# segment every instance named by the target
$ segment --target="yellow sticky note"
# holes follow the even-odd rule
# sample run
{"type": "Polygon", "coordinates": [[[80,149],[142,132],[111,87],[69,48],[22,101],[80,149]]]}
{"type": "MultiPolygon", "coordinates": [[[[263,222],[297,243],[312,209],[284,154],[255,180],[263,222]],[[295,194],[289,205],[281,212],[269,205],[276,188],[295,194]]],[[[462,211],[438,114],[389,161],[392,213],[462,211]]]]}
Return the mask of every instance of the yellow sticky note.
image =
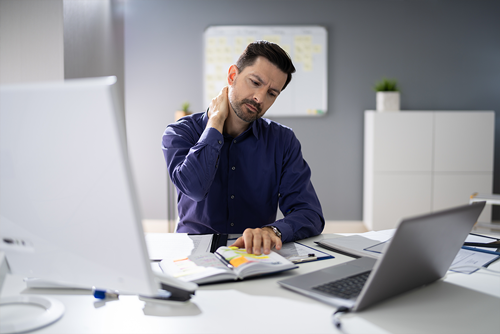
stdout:
{"type": "Polygon", "coordinates": [[[312,62],[308,61],[305,61],[303,66],[303,70],[306,72],[311,72],[313,69],[312,62]]]}

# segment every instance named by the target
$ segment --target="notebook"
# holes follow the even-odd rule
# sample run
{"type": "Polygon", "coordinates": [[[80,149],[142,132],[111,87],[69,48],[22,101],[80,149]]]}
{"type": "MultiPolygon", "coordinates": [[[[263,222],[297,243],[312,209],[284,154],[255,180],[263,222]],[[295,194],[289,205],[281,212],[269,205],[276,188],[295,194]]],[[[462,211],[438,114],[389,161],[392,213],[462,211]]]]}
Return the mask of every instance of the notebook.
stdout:
{"type": "Polygon", "coordinates": [[[484,207],[486,202],[479,202],[402,220],[398,226],[383,255],[378,259],[364,257],[348,262],[305,274],[292,277],[278,282],[283,287],[338,307],[343,306],[355,311],[362,310],[384,300],[415,288],[427,285],[443,277],[449,268],[484,207]],[[331,289],[339,289],[328,287],[329,283],[352,278],[361,282],[362,287],[359,293],[351,293],[343,287],[341,294],[333,295],[331,289]]]}

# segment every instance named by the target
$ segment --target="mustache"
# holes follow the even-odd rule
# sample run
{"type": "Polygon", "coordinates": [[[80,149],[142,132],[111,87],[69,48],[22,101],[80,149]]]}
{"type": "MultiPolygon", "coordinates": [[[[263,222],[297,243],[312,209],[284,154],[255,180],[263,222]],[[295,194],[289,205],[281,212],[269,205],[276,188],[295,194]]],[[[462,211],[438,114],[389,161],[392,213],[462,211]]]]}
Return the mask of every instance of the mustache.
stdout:
{"type": "Polygon", "coordinates": [[[241,102],[241,104],[249,104],[256,108],[258,112],[259,113],[263,112],[262,111],[261,105],[253,100],[247,99],[243,99],[241,102]]]}

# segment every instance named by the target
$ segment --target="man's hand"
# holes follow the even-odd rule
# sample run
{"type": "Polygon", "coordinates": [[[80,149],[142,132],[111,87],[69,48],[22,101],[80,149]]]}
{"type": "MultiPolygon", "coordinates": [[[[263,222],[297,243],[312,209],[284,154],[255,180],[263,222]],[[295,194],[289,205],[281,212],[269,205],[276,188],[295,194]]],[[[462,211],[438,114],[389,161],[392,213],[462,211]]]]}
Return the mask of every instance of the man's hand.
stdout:
{"type": "Polygon", "coordinates": [[[228,92],[228,88],[226,85],[221,91],[217,97],[213,98],[210,104],[208,115],[209,119],[207,123],[207,127],[212,127],[218,130],[222,135],[225,121],[227,119],[229,112],[228,92]]]}
{"type": "Polygon", "coordinates": [[[276,235],[270,227],[265,227],[263,228],[258,228],[254,229],[248,228],[243,232],[243,236],[237,239],[235,243],[230,246],[232,246],[246,249],[247,253],[252,254],[260,255],[263,248],[263,254],[269,254],[273,246],[278,250],[281,249],[282,245],[281,239],[278,237],[276,235]]]}

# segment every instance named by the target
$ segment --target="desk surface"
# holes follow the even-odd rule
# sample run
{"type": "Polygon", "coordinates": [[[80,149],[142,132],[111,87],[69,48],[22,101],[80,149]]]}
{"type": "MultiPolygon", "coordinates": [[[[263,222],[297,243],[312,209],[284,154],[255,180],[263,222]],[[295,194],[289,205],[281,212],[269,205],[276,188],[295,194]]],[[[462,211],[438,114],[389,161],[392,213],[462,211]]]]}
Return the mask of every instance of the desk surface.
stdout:
{"type": "MultiPolygon", "coordinates": [[[[292,275],[297,275],[352,260],[350,257],[331,252],[336,258],[300,264],[298,269],[271,276],[243,281],[201,286],[191,301],[183,303],[170,302],[158,303],[145,303],[136,296],[122,296],[117,300],[104,302],[98,301],[87,291],[38,289],[27,289],[21,277],[8,275],[2,291],[2,297],[20,294],[35,294],[54,298],[65,304],[67,310],[61,320],[35,333],[255,333],[338,333],[331,321],[331,316],[335,308],[280,287],[276,282],[292,275]]],[[[345,333],[496,333],[500,327],[500,275],[480,271],[471,275],[449,272],[444,280],[385,301],[364,311],[342,316],[345,333]]],[[[313,241],[332,236],[324,235],[301,241],[305,244],[316,247],[313,241]]],[[[489,267],[500,272],[500,260],[489,267]]]]}

